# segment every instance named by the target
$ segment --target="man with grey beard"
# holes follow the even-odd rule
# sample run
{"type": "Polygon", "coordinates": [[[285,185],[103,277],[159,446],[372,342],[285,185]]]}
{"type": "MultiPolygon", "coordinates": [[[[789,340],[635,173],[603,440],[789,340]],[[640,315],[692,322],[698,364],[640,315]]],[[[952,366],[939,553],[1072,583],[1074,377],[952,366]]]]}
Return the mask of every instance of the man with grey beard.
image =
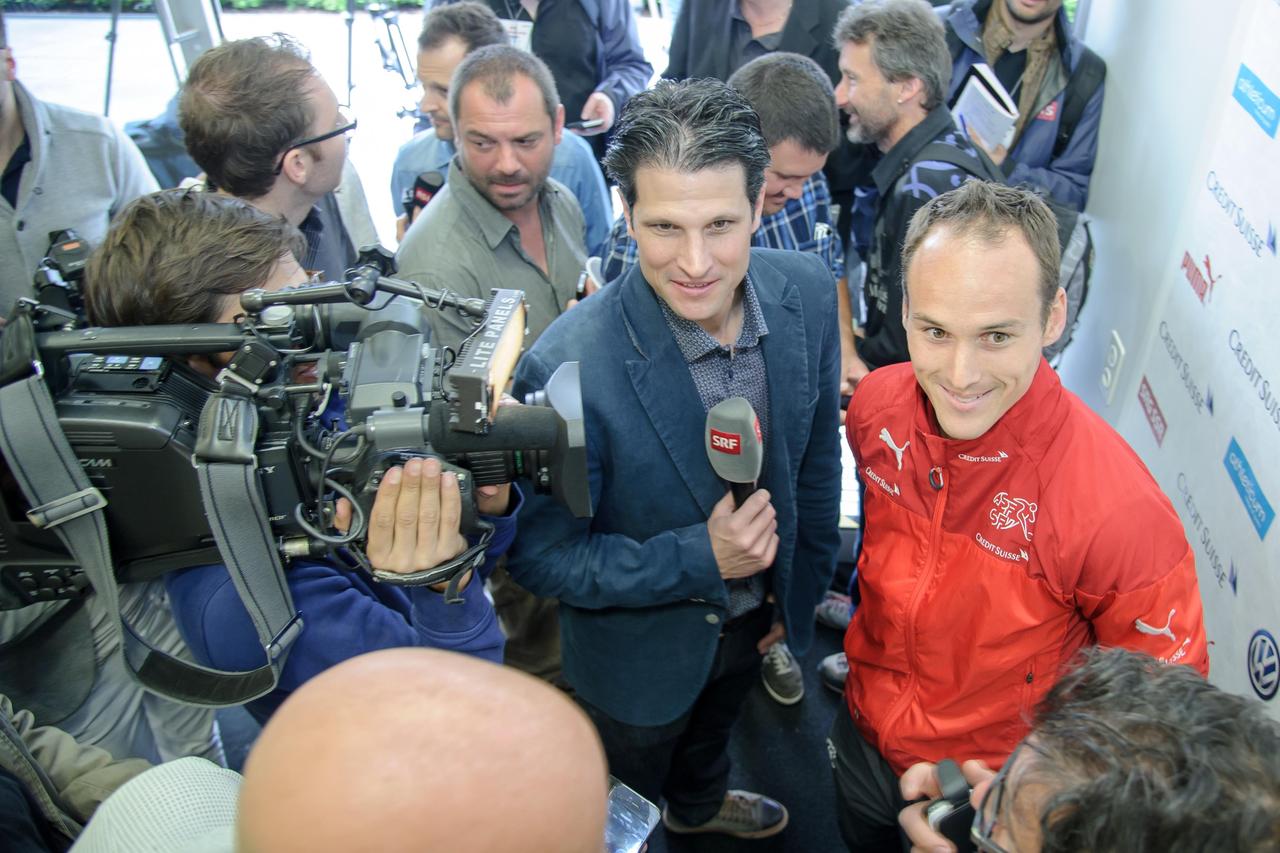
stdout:
{"type": "Polygon", "coordinates": [[[837,24],[833,40],[839,50],[840,81],[836,88],[836,102],[849,115],[848,135],[851,142],[874,145],[883,155],[872,172],[878,198],[863,290],[867,318],[856,339],[858,361],[850,378],[856,381],[875,368],[909,360],[902,319],[901,248],[912,215],[929,200],[960,185],[970,175],[961,168],[931,156],[931,146],[947,145],[974,158],[975,148],[957,126],[945,102],[952,70],[943,25],[925,0],[869,0],[845,10],[837,24]]]}

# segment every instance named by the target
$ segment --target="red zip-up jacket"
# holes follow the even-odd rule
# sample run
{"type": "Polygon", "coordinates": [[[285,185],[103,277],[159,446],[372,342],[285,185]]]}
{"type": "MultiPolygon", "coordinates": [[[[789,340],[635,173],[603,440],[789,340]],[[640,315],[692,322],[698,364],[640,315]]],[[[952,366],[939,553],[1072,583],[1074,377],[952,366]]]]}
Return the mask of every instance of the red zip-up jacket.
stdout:
{"type": "Polygon", "coordinates": [[[899,775],[915,762],[976,758],[998,767],[1028,730],[1029,714],[1079,648],[1089,644],[1127,647],[1207,673],[1208,658],[1194,557],[1174,509],[1139,458],[1117,433],[1063,385],[1043,359],[1028,391],[986,434],[969,442],[945,439],[908,363],[877,369],[859,384],[845,426],[866,487],[864,545],[858,568],[862,598],[844,642],[850,668],[845,694],[855,725],[899,775]]]}

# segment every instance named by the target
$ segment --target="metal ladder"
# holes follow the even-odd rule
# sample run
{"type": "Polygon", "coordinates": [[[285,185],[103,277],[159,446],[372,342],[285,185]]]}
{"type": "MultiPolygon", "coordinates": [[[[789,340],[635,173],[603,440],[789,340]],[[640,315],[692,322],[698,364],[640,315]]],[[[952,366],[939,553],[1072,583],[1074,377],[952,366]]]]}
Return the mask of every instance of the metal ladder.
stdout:
{"type": "MultiPolygon", "coordinates": [[[[153,0],[154,12],[160,23],[176,85],[181,86],[187,70],[199,55],[224,39],[219,0],[153,0]]],[[[112,0],[110,29],[106,37],[109,47],[103,115],[109,115],[119,20],[122,9],[122,0],[112,0]]]]}

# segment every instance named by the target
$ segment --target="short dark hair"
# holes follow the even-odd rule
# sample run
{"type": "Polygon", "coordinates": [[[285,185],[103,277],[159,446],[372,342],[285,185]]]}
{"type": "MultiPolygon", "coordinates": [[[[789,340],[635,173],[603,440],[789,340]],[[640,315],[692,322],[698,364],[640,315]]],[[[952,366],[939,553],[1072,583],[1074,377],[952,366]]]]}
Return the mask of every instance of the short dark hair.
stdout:
{"type": "Polygon", "coordinates": [[[275,184],[277,159],[291,145],[307,136],[315,117],[308,96],[308,86],[317,75],[303,46],[285,34],[226,42],[203,53],[191,67],[179,99],[179,117],[187,149],[212,186],[239,197],[253,199],[267,194],[275,184]]]}
{"type": "Polygon", "coordinates": [[[840,139],[837,109],[832,85],[828,76],[814,60],[795,53],[777,52],[759,57],[738,69],[728,80],[728,84],[742,93],[758,114],[766,143],[771,147],[791,139],[809,151],[825,155],[837,148],[840,139]]]}
{"type": "Polygon", "coordinates": [[[623,110],[604,159],[605,172],[617,184],[629,207],[636,203],[635,175],[641,167],[656,167],[691,172],[737,164],[743,167],[747,199],[754,203],[761,192],[770,157],[758,114],[739,91],[718,80],[694,79],[682,81],[661,80],[654,88],[632,96],[623,110]]]}
{"type": "Polygon", "coordinates": [[[88,317],[95,325],[116,326],[213,322],[222,312],[225,299],[266,283],[285,254],[302,257],[306,245],[299,231],[281,217],[274,217],[237,198],[195,189],[178,189],[141,196],[126,206],[116,217],[102,243],[91,256],[86,272],[85,299],[88,317]]]}
{"type": "Polygon", "coordinates": [[[926,0],[864,0],[847,8],[838,19],[833,40],[838,51],[847,43],[863,44],[872,39],[872,57],[880,73],[891,83],[914,77],[920,79],[926,91],[924,109],[932,109],[943,102],[947,94],[952,72],[952,61],[946,42],[944,27],[933,8],[926,0]]]}
{"type": "Polygon", "coordinates": [[[504,44],[478,48],[466,56],[455,70],[450,86],[449,109],[451,119],[457,126],[462,91],[472,82],[481,82],[487,95],[500,104],[506,104],[513,95],[513,79],[517,74],[527,77],[537,85],[541,93],[547,113],[554,123],[560,99],[553,76],[544,62],[532,54],[504,44]]]}
{"type": "Polygon", "coordinates": [[[508,43],[507,37],[501,21],[488,6],[469,0],[459,3],[437,6],[424,16],[422,29],[418,38],[419,51],[437,48],[450,38],[457,38],[465,45],[467,53],[484,46],[508,43]]]}
{"type": "Polygon", "coordinates": [[[1080,666],[1059,681],[1038,707],[1034,727],[1023,748],[1031,752],[1025,772],[1016,772],[1019,788],[1027,783],[1050,793],[1039,809],[1043,851],[1132,851],[1273,850],[1280,835],[1280,724],[1267,717],[1261,703],[1224,692],[1186,666],[1161,663],[1146,655],[1122,649],[1086,651],[1080,666]]]}
{"type": "Polygon", "coordinates": [[[1049,206],[1035,193],[1025,189],[971,178],[958,188],[937,196],[920,208],[911,219],[902,249],[903,293],[909,298],[906,282],[908,267],[925,237],[938,226],[948,225],[957,236],[975,236],[990,245],[1000,244],[1011,233],[1021,233],[1034,253],[1039,269],[1039,287],[1042,304],[1042,322],[1047,320],[1060,286],[1061,251],[1057,220],[1049,206]]]}

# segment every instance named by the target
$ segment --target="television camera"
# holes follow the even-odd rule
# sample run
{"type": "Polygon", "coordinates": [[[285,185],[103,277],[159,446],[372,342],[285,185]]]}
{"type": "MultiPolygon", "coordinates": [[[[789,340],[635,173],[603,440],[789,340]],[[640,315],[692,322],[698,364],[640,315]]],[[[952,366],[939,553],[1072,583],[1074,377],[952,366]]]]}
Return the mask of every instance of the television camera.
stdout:
{"type": "MultiPolygon", "coordinates": [[[[235,562],[215,532],[213,500],[249,502],[258,491],[275,564],[324,555],[361,566],[384,583],[447,585],[446,597],[456,601],[458,579],[481,562],[493,528],[475,512],[475,487],[521,480],[554,497],[580,518],[592,514],[577,363],[566,363],[522,406],[499,405],[526,335],[524,293],[495,288],[487,300],[469,299],[395,278],[392,255],[377,247],[365,251],[347,280],[240,294],[242,313],[234,323],[77,329],[65,309],[22,298],[0,337],[0,387],[39,375],[50,394],[55,421],[88,485],[75,506],[54,509],[67,516],[102,511],[116,581],[142,581],[188,566],[235,562]],[[462,532],[476,543],[457,560],[408,575],[375,571],[364,554],[369,512],[381,477],[391,466],[430,454],[458,476],[463,502],[462,532]],[[475,330],[456,351],[431,346],[425,312],[448,310],[477,318],[475,330]],[[212,494],[197,474],[220,467],[240,471],[246,488],[212,494]],[[232,354],[215,380],[191,368],[188,355],[232,354]],[[351,526],[343,532],[333,526],[337,498],[353,503],[351,526]]],[[[57,524],[10,470],[43,464],[24,455],[0,466],[0,610],[84,595],[89,584],[57,524]]]]}

